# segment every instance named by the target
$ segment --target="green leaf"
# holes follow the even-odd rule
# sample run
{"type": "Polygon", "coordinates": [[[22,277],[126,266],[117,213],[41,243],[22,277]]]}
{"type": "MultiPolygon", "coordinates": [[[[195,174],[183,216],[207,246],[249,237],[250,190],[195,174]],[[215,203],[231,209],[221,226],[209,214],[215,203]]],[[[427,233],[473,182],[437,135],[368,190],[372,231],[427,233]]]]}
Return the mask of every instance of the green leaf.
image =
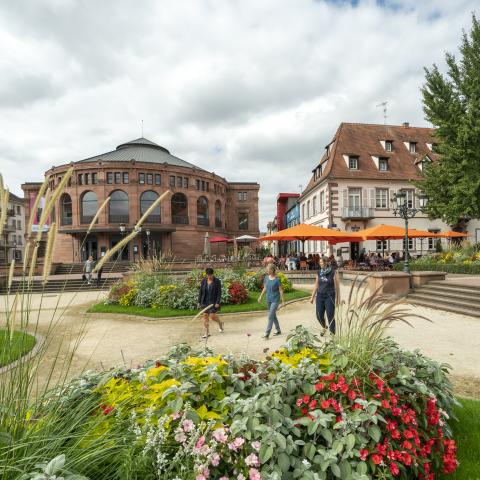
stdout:
{"type": "Polygon", "coordinates": [[[282,471],[282,472],[286,472],[289,470],[290,466],[290,461],[289,456],[285,453],[282,452],[278,457],[278,464],[282,471]]]}
{"type": "Polygon", "coordinates": [[[377,443],[380,441],[381,437],[381,432],[379,427],[375,425],[371,425],[368,429],[368,432],[371,438],[377,443]]]}
{"type": "Polygon", "coordinates": [[[271,445],[267,445],[263,444],[261,448],[259,453],[259,457],[261,464],[265,463],[272,457],[273,453],[273,448],[271,445]]]}
{"type": "Polygon", "coordinates": [[[344,446],[341,440],[336,440],[333,442],[332,449],[338,454],[340,454],[343,450],[344,446]]]}
{"type": "Polygon", "coordinates": [[[304,446],[305,455],[308,459],[309,460],[313,460],[314,457],[316,453],[316,448],[314,444],[310,443],[309,443],[304,446]]]}
{"type": "Polygon", "coordinates": [[[358,463],[356,469],[358,474],[359,473],[360,475],[364,475],[367,473],[368,469],[366,462],[361,461],[363,462],[358,463]]]}
{"type": "Polygon", "coordinates": [[[46,466],[44,472],[46,475],[53,476],[57,473],[62,469],[63,469],[65,462],[65,455],[61,454],[52,459],[46,466]]]}
{"type": "Polygon", "coordinates": [[[353,449],[354,446],[356,441],[356,438],[354,434],[351,433],[347,435],[347,439],[346,444],[347,450],[349,450],[353,449]]]}
{"type": "Polygon", "coordinates": [[[322,429],[320,433],[324,439],[329,443],[327,444],[331,444],[333,440],[333,436],[330,430],[328,429],[322,429]]]}
{"type": "Polygon", "coordinates": [[[336,464],[332,464],[330,468],[334,476],[340,478],[341,476],[341,472],[340,467],[336,464]]]}

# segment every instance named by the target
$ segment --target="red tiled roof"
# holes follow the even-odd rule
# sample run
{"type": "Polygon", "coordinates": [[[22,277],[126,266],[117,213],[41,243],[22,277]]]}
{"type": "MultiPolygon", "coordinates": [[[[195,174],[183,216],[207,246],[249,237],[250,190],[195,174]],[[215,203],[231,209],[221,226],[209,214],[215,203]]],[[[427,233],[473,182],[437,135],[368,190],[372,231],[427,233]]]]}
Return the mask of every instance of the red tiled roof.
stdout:
{"type": "Polygon", "coordinates": [[[330,145],[330,152],[325,152],[319,164],[322,168],[322,175],[316,179],[314,174],[303,193],[303,196],[327,177],[342,179],[371,179],[402,180],[407,181],[420,179],[420,171],[417,165],[426,155],[433,161],[437,156],[428,148],[427,144],[435,143],[433,128],[371,124],[341,123],[330,145]],[[379,171],[371,156],[388,158],[388,172],[379,171]],[[358,156],[358,170],[349,170],[343,156],[358,156]],[[386,140],[393,142],[393,150],[389,152],[385,150],[380,142],[386,140]],[[416,142],[416,153],[410,153],[404,142],[416,142]]]}

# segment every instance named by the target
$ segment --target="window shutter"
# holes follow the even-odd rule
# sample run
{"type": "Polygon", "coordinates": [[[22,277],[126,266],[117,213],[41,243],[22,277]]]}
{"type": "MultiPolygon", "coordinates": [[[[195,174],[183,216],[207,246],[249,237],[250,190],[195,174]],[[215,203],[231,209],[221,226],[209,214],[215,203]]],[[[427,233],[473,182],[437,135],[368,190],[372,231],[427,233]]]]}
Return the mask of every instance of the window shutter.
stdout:
{"type": "Polygon", "coordinates": [[[348,189],[344,188],[343,188],[340,196],[341,204],[340,206],[342,209],[347,207],[348,205],[348,189]]]}
{"type": "Polygon", "coordinates": [[[376,189],[374,188],[370,188],[369,191],[369,200],[368,207],[371,208],[375,208],[376,204],[376,189]]]}
{"type": "Polygon", "coordinates": [[[368,199],[369,192],[367,188],[362,188],[361,198],[360,207],[364,207],[368,206],[368,205],[369,197],[368,199]]]}

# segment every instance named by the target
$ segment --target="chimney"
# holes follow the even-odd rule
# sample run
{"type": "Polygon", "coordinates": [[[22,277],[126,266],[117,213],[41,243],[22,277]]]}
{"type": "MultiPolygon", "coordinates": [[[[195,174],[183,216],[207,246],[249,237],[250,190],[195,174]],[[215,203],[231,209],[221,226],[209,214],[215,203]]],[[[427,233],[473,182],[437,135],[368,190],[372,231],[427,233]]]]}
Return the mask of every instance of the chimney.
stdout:
{"type": "Polygon", "coordinates": [[[401,125],[405,128],[409,127],[409,122],[405,122],[401,125]]]}

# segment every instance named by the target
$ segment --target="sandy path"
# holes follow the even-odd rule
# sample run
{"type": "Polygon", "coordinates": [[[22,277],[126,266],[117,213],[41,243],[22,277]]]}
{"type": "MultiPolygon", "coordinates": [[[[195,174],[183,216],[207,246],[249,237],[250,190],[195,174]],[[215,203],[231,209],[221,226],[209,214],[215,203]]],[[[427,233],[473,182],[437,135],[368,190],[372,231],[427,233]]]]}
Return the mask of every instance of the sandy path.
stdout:
{"type": "MultiPolygon", "coordinates": [[[[86,308],[101,297],[97,292],[83,292],[78,294],[66,293],[62,295],[60,308],[56,312],[57,318],[62,311],[62,317],[56,329],[49,352],[54,352],[61,342],[71,348],[85,321],[84,337],[75,354],[72,364],[72,375],[81,372],[83,368],[107,368],[118,364],[134,365],[163,354],[176,344],[189,343],[194,349],[201,349],[205,343],[201,338],[202,330],[201,319],[194,322],[189,319],[153,319],[113,314],[85,314],[86,308]]],[[[408,306],[410,310],[431,319],[432,323],[421,319],[415,320],[412,328],[400,323],[391,328],[390,333],[400,345],[411,350],[418,348],[426,355],[438,361],[450,363],[457,390],[464,395],[480,397],[480,373],[478,366],[480,359],[480,319],[416,306],[408,306]]],[[[225,316],[226,330],[223,334],[218,333],[215,325],[211,328],[212,336],[208,341],[208,346],[217,353],[245,354],[255,357],[263,356],[264,349],[275,350],[284,343],[287,333],[299,324],[319,333],[319,327],[315,318],[314,307],[306,300],[288,306],[278,314],[284,335],[265,341],[261,336],[266,325],[266,314],[225,316]]],[[[59,297],[48,297],[43,300],[44,309],[40,312],[38,332],[45,334],[59,297]]],[[[33,304],[39,306],[37,297],[33,304]]]]}

